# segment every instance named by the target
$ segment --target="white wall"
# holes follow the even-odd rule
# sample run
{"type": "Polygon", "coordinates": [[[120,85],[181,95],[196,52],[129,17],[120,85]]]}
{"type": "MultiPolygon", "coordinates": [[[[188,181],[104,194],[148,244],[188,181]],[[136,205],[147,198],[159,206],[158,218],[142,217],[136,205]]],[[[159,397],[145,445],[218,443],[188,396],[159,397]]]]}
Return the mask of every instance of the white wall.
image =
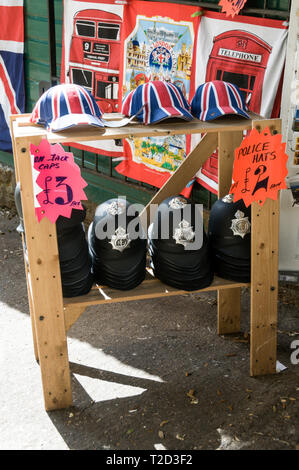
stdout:
{"type": "MultiPolygon", "coordinates": [[[[296,137],[299,137],[299,132],[294,132],[292,129],[296,106],[291,100],[292,86],[292,82],[299,79],[299,72],[297,71],[299,63],[299,0],[292,0],[288,40],[286,63],[282,96],[281,116],[282,120],[282,129],[283,141],[287,143],[286,148],[286,152],[289,156],[288,163],[289,174],[287,179],[298,173],[299,175],[299,165],[294,166],[294,152],[296,137]]],[[[280,272],[287,271],[297,271],[299,276],[299,204],[293,206],[294,200],[290,189],[281,191],[280,237],[280,241],[279,268],[280,272]]],[[[299,101],[297,106],[299,110],[299,101]]]]}

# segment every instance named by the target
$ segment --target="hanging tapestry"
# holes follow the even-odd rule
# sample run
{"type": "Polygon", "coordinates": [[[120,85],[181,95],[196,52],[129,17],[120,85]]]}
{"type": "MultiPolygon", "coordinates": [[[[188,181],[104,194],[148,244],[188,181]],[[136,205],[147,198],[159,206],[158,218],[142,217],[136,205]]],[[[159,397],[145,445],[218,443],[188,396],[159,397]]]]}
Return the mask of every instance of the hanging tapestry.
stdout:
{"type": "MultiPolygon", "coordinates": [[[[123,23],[123,5],[112,0],[101,1],[97,0],[64,0],[64,17],[63,22],[64,28],[61,73],[61,83],[73,83],[83,86],[91,92],[103,113],[114,113],[119,111],[119,104],[121,97],[119,84],[120,68],[120,60],[123,48],[121,39],[123,23]]],[[[73,145],[75,147],[89,150],[101,154],[115,157],[123,155],[122,142],[111,140],[91,141],[73,145]]]]}
{"type": "MultiPolygon", "coordinates": [[[[123,25],[124,41],[122,78],[123,92],[123,98],[141,84],[151,80],[164,80],[172,83],[179,87],[188,101],[190,97],[194,92],[194,83],[192,62],[194,57],[194,43],[197,24],[200,18],[192,16],[196,8],[190,6],[158,2],[145,2],[137,0],[133,0],[125,7],[125,21],[123,25]]],[[[184,135],[169,136],[156,138],[150,137],[124,139],[124,160],[116,167],[116,171],[126,176],[158,187],[162,186],[186,157],[190,147],[190,140],[184,135]]],[[[183,193],[188,197],[192,188],[192,181],[185,189],[181,188],[183,193]]]]}
{"type": "Polygon", "coordinates": [[[12,145],[10,133],[10,115],[24,112],[25,103],[24,80],[24,67],[23,63],[24,45],[23,1],[24,0],[0,0],[0,150],[8,152],[12,152],[12,145]]]}
{"type": "MultiPolygon", "coordinates": [[[[288,25],[285,21],[253,17],[239,16],[233,18],[227,18],[225,14],[206,11],[198,27],[197,39],[195,88],[205,82],[213,80],[221,80],[233,83],[239,87],[243,93],[249,110],[266,118],[279,117],[283,71],[286,54],[287,31],[288,25]]],[[[202,168],[196,176],[199,183],[217,195],[218,187],[218,163],[217,152],[215,152],[202,168]]],[[[192,141],[193,145],[198,141],[198,137],[193,136],[192,141]]]]}

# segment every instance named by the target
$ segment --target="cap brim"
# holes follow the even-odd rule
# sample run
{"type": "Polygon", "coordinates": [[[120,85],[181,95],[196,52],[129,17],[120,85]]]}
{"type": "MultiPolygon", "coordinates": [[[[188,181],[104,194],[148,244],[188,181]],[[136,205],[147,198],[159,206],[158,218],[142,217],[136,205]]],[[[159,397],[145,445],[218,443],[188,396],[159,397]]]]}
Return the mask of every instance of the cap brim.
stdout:
{"type": "Polygon", "coordinates": [[[211,260],[204,256],[192,269],[188,266],[187,262],[173,257],[159,256],[152,256],[151,258],[155,267],[160,268],[162,271],[167,272],[170,277],[183,277],[190,280],[203,277],[209,273],[212,269],[212,264],[211,260]]]}
{"type": "Polygon", "coordinates": [[[70,236],[63,237],[59,239],[58,244],[59,258],[60,262],[65,262],[73,260],[84,250],[88,251],[88,247],[84,231],[78,231],[74,230],[72,235],[70,236]]]}
{"type": "Polygon", "coordinates": [[[91,289],[93,284],[94,284],[94,279],[92,274],[90,273],[86,278],[78,282],[71,284],[66,285],[62,285],[63,295],[63,297],[73,297],[87,294],[91,289]]]}
{"type": "Polygon", "coordinates": [[[239,236],[237,241],[234,236],[226,237],[217,237],[210,235],[209,240],[211,251],[228,257],[236,260],[241,263],[243,259],[247,262],[251,257],[251,240],[250,233],[247,233],[243,239],[239,236]]]}
{"type": "Polygon", "coordinates": [[[68,129],[77,126],[94,126],[100,128],[104,131],[104,123],[98,117],[87,114],[69,114],[60,117],[53,121],[49,126],[49,130],[52,132],[56,132],[68,129]]]}
{"type": "Polygon", "coordinates": [[[216,259],[213,264],[214,268],[215,274],[224,279],[241,282],[250,282],[251,275],[250,268],[250,267],[246,270],[242,270],[238,269],[235,267],[231,267],[225,263],[221,262],[221,260],[216,259]]]}
{"type": "Polygon", "coordinates": [[[146,267],[144,262],[141,266],[137,267],[134,271],[130,276],[124,275],[117,275],[114,273],[112,273],[103,267],[104,266],[94,268],[95,276],[96,274],[100,280],[101,278],[101,283],[109,282],[113,282],[120,285],[124,284],[128,285],[134,283],[139,280],[144,278],[146,271],[146,267]]]}
{"type": "Polygon", "coordinates": [[[154,113],[150,113],[152,114],[151,123],[155,123],[163,121],[169,119],[176,118],[185,120],[189,121],[194,119],[194,118],[191,113],[187,110],[183,108],[177,107],[167,107],[169,108],[165,108],[157,109],[154,113]],[[165,110],[170,115],[165,115],[165,112],[162,111],[165,110]]]}
{"type": "Polygon", "coordinates": [[[122,252],[115,250],[107,251],[106,254],[104,250],[99,251],[95,250],[92,246],[89,245],[89,250],[93,260],[93,263],[99,265],[104,264],[109,265],[111,272],[120,273],[128,273],[137,266],[145,259],[146,255],[146,247],[141,247],[141,249],[136,250],[132,250],[126,249],[122,252]]]}
{"type": "Polygon", "coordinates": [[[202,289],[209,286],[213,281],[214,277],[214,273],[212,272],[205,276],[201,278],[195,279],[193,281],[185,280],[182,276],[178,279],[171,278],[167,273],[162,272],[158,269],[153,268],[153,270],[155,277],[161,280],[165,284],[176,288],[181,290],[188,291],[193,291],[202,289]]]}
{"type": "Polygon", "coordinates": [[[211,109],[208,113],[206,118],[200,120],[205,121],[211,121],[220,117],[224,117],[228,115],[239,115],[248,119],[250,119],[250,116],[244,111],[239,108],[233,107],[221,107],[221,108],[223,112],[220,112],[218,108],[211,109]]]}

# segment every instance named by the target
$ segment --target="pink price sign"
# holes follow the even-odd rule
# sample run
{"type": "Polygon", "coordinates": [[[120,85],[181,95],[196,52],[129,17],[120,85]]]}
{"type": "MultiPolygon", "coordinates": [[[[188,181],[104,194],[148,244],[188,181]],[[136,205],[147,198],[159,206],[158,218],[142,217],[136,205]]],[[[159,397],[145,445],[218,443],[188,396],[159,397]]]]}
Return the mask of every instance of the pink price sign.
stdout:
{"type": "Polygon", "coordinates": [[[73,208],[84,210],[80,200],[88,200],[83,189],[87,184],[81,176],[81,172],[79,166],[74,162],[74,158],[72,152],[66,152],[61,145],[57,144],[52,145],[44,138],[38,146],[31,144],[30,149],[33,162],[33,167],[38,173],[36,180],[36,184],[41,191],[36,193],[36,203],[35,211],[39,222],[43,217],[47,217],[54,224],[60,215],[66,217],[70,218],[73,208]]]}

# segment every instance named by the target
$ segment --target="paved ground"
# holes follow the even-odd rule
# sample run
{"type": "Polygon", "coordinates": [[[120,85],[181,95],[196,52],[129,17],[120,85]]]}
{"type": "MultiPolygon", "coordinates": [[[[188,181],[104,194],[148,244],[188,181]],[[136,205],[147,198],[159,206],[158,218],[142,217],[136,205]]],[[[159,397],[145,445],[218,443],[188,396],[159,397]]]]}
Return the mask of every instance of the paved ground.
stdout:
{"type": "Polygon", "coordinates": [[[299,448],[299,364],[292,364],[291,353],[295,362],[299,360],[299,291],[286,287],[280,289],[278,351],[278,359],[287,369],[274,375],[256,378],[249,377],[249,293],[244,289],[243,296],[242,332],[238,335],[218,336],[216,332],[216,298],[214,293],[197,294],[89,308],[69,331],[68,340],[74,402],[72,408],[48,413],[44,410],[39,366],[34,358],[20,237],[16,232],[17,220],[3,210],[0,213],[0,397],[1,410],[0,431],[0,449],[27,450],[75,449],[146,450],[162,449],[171,450],[215,449],[236,450],[293,450],[299,448]]]}

